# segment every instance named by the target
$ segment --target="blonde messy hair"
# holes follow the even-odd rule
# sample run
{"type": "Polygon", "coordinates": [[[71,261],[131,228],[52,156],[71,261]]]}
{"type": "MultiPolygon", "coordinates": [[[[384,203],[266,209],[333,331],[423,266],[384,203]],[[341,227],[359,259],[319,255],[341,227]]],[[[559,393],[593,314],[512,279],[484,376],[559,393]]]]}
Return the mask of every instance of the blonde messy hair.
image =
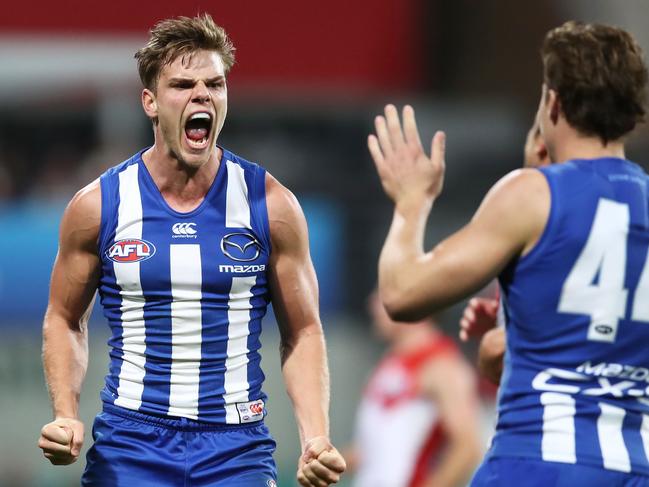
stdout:
{"type": "Polygon", "coordinates": [[[145,88],[155,91],[161,70],[180,56],[189,56],[197,50],[206,50],[218,52],[223,62],[226,75],[235,61],[234,54],[235,48],[223,28],[217,25],[208,13],[194,17],[180,17],[164,20],[157,23],[150,32],[150,38],[146,45],[137,51],[134,56],[137,61],[139,76],[145,88]]]}

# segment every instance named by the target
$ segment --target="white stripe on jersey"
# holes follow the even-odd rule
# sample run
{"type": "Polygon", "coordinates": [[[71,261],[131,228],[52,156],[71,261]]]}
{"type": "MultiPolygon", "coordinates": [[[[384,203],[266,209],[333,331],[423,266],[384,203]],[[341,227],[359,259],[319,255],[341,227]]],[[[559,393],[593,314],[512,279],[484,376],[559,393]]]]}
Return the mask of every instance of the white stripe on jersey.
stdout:
{"type": "Polygon", "coordinates": [[[248,190],[245,179],[245,173],[243,168],[230,160],[226,161],[228,178],[226,194],[226,217],[225,226],[239,228],[251,228],[250,219],[250,210],[248,200],[248,190]]]}
{"type": "Polygon", "coordinates": [[[202,287],[202,276],[200,244],[171,244],[170,249],[171,300],[172,354],[169,403],[169,415],[197,419],[198,415],[202,329],[202,313],[201,309],[202,287]]]}
{"type": "Polygon", "coordinates": [[[544,406],[543,421],[542,454],[543,461],[553,461],[565,463],[576,463],[575,442],[575,429],[574,418],[576,410],[575,407],[575,401],[570,395],[552,392],[546,392],[541,394],[540,398],[541,402],[544,406]]]}
{"type": "Polygon", "coordinates": [[[256,282],[256,276],[247,276],[245,277],[233,277],[228,306],[228,333],[227,356],[225,364],[226,368],[224,380],[224,386],[225,392],[224,397],[226,413],[226,423],[231,424],[241,422],[235,403],[249,401],[248,388],[247,365],[249,361],[247,355],[248,351],[247,342],[250,333],[249,329],[252,292],[250,291],[256,282]]]}
{"type": "Polygon", "coordinates": [[[599,403],[601,413],[597,422],[597,431],[603,459],[603,464],[605,468],[624,472],[630,472],[631,468],[629,454],[625,445],[622,430],[625,413],[624,409],[605,403],[599,403]]]}
{"type": "MultiPolygon", "coordinates": [[[[123,355],[117,391],[116,405],[136,410],[140,407],[143,388],[145,358],[144,299],[140,279],[140,262],[122,263],[114,262],[113,266],[117,284],[121,290],[121,317],[123,345],[123,355]]],[[[133,164],[119,174],[119,197],[118,218],[116,230],[115,241],[132,238],[137,239],[142,239],[142,205],[138,181],[138,164],[133,164]]]]}

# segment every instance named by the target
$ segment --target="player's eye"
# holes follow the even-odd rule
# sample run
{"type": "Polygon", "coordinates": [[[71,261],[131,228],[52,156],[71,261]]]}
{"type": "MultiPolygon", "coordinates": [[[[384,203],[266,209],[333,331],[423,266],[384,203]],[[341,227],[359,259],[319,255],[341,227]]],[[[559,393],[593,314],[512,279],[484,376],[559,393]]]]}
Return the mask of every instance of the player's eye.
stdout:
{"type": "Polygon", "coordinates": [[[179,82],[175,82],[170,85],[174,88],[179,89],[190,89],[193,87],[193,83],[188,81],[177,81],[179,82]]]}

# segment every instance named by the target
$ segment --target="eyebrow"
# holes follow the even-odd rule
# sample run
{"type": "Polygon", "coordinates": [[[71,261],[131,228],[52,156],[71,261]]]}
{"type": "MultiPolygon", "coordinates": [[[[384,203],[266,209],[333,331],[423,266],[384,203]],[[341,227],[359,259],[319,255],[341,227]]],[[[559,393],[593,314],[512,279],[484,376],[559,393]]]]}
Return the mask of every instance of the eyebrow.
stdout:
{"type": "MultiPolygon", "coordinates": [[[[196,80],[193,78],[179,77],[173,77],[168,80],[168,83],[172,84],[183,83],[194,83],[196,80]]],[[[225,80],[225,76],[221,75],[215,77],[206,79],[205,82],[207,83],[216,82],[220,81],[225,80]]]]}

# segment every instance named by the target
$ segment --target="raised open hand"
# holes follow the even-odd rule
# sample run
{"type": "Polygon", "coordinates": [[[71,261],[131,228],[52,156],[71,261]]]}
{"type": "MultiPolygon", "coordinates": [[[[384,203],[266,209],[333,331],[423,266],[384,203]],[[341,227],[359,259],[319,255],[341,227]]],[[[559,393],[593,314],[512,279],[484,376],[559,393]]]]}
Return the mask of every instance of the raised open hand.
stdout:
{"type": "Polygon", "coordinates": [[[430,158],[424,152],[418,132],[414,110],[411,106],[407,105],[403,108],[403,127],[395,106],[390,104],[385,107],[385,114],[375,117],[376,135],[372,134],[368,139],[368,147],[376,166],[384,190],[397,206],[410,202],[433,201],[442,190],[445,167],[445,133],[438,131],[432,139],[430,158]]]}

